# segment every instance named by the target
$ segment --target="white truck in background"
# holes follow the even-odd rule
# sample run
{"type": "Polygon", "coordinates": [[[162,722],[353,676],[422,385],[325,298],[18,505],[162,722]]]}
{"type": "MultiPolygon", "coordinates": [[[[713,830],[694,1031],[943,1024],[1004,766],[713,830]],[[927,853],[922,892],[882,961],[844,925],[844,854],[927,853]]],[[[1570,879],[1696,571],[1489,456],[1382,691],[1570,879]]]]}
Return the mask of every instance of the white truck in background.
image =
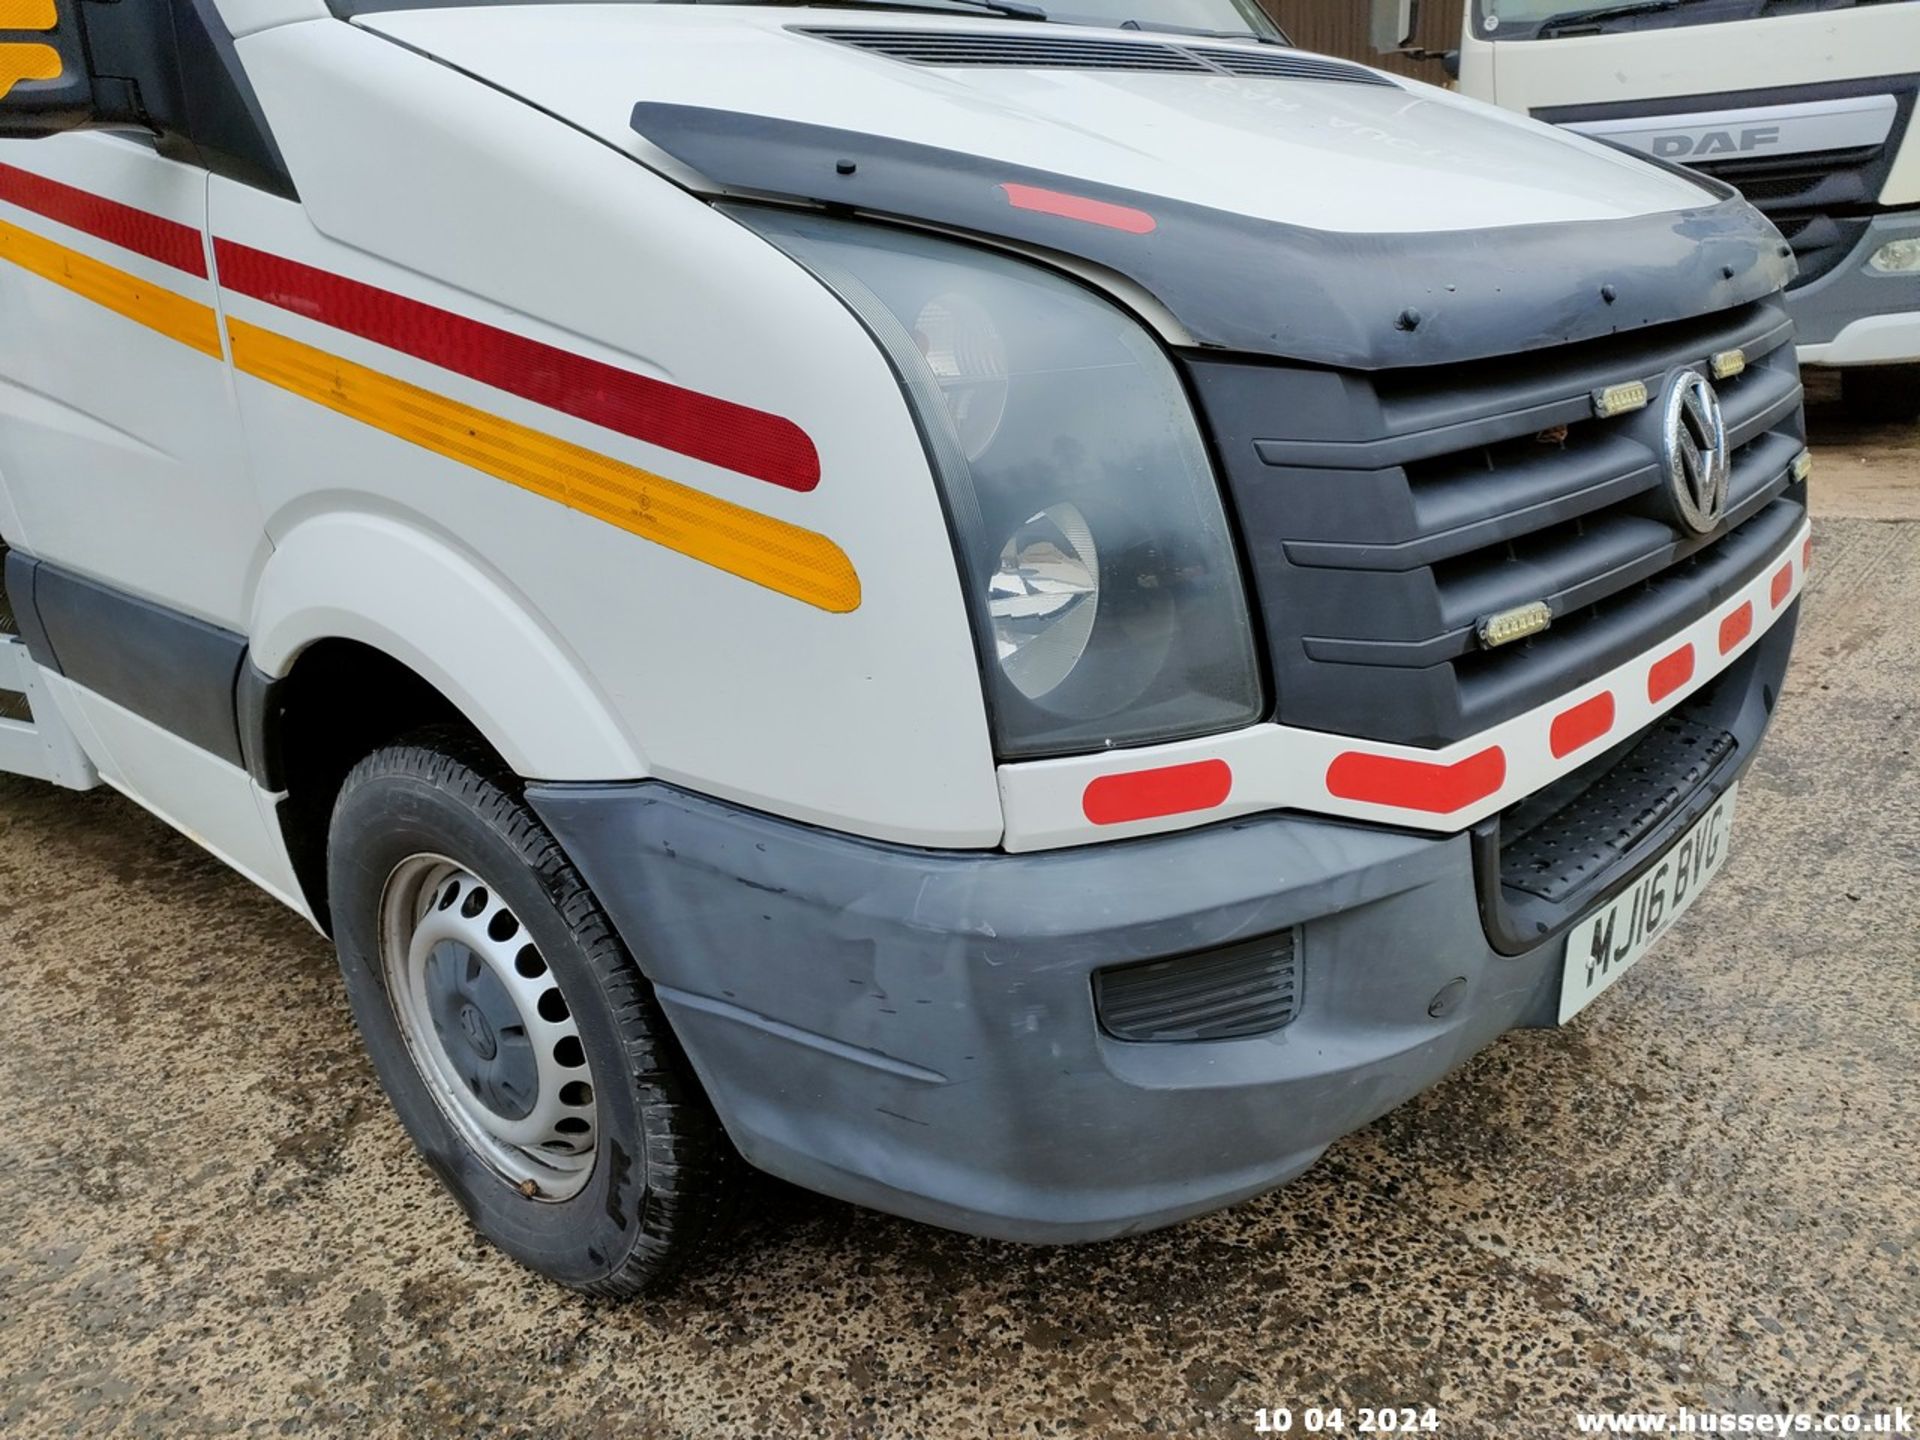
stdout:
{"type": "MultiPolygon", "coordinates": [[[[1462,93],[1710,174],[1735,185],[1780,228],[1795,250],[1801,272],[1789,293],[1803,365],[1837,367],[1848,410],[1868,421],[1920,416],[1920,137],[1912,121],[1920,84],[1920,2],[1895,0],[1468,0],[1456,71],[1462,93]]],[[[1390,14],[1376,19],[1376,42],[1388,22],[1405,38],[1412,30],[1408,8],[1388,0],[1390,14]]]]}

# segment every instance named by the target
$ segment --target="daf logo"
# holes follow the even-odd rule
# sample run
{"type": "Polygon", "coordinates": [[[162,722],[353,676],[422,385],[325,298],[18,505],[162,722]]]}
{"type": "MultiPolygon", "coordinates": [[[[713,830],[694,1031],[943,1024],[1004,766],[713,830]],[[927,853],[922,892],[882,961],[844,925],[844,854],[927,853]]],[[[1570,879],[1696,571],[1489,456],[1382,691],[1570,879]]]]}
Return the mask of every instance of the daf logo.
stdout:
{"type": "Polygon", "coordinates": [[[1712,531],[1723,518],[1728,492],[1730,468],[1726,431],[1719,397],[1711,384],[1700,373],[1687,369],[1675,376],[1669,387],[1664,406],[1664,457],[1670,502],[1683,527],[1702,534],[1712,531]]]}
{"type": "Polygon", "coordinates": [[[1781,127],[1776,124],[1737,128],[1663,134],[1653,137],[1650,150],[1656,157],[1673,159],[1728,154],[1750,153],[1781,144],[1781,127]]]}

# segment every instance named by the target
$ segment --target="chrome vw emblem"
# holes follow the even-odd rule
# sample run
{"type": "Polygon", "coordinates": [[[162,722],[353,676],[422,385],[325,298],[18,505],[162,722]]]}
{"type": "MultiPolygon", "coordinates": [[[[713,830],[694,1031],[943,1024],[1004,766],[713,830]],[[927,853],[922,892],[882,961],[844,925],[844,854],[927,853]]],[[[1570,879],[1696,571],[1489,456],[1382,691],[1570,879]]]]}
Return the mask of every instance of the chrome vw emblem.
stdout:
{"type": "Polygon", "coordinates": [[[1672,380],[1665,402],[1663,447],[1669,497],[1683,527],[1698,533],[1708,533],[1721,522],[1727,501],[1730,471],[1727,437],[1720,401],[1712,385],[1700,373],[1685,369],[1672,380]]]}

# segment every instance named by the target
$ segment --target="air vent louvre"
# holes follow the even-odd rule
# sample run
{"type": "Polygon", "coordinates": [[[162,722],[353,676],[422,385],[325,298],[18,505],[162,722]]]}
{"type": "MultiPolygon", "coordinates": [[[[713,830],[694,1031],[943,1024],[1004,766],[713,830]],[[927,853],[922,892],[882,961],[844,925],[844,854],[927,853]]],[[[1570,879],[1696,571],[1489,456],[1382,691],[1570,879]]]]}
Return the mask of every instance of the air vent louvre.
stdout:
{"type": "Polygon", "coordinates": [[[1139,1042],[1179,1042],[1241,1038],[1269,1033],[1290,1024],[1298,1012],[1301,991],[1296,934],[1291,931],[1218,951],[1098,971],[1094,976],[1095,1002],[1102,1028],[1117,1039],[1139,1042]]]}
{"type": "Polygon", "coordinates": [[[1122,41],[1065,35],[1036,36],[949,31],[796,27],[798,33],[882,55],[904,63],[936,67],[1048,68],[1277,78],[1392,86],[1395,82],[1359,67],[1291,52],[1190,46],[1152,41],[1122,41]]]}
{"type": "Polygon", "coordinates": [[[1016,68],[1058,68],[1144,71],[1209,74],[1212,68],[1175,46],[1071,37],[1048,38],[941,31],[824,29],[811,27],[800,32],[909,63],[930,66],[986,66],[1016,68]]]}
{"type": "Polygon", "coordinates": [[[1395,82],[1383,76],[1359,67],[1309,56],[1284,52],[1256,52],[1209,48],[1192,52],[1229,73],[1239,76],[1292,79],[1373,85],[1397,88],[1395,82]]]}

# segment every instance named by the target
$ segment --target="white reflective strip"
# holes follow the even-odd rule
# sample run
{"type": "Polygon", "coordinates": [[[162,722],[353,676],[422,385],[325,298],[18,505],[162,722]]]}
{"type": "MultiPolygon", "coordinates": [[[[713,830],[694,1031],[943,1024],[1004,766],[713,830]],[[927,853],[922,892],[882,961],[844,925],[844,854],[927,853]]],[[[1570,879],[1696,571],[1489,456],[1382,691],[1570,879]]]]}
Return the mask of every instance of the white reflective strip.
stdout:
{"type": "Polygon", "coordinates": [[[1879,144],[1888,137],[1897,115],[1897,102],[1891,94],[1661,116],[1570,122],[1565,127],[1587,135],[1607,138],[1654,156],[1682,162],[1741,157],[1796,154],[1859,148],[1879,144]]]}
{"type": "Polygon", "coordinates": [[[1427,750],[1275,725],[1263,725],[1207,739],[1065,759],[1004,765],[999,769],[1007,851],[1024,852],[1180,830],[1252,813],[1288,809],[1444,833],[1457,832],[1549,784],[1657,719],[1715,678],[1767,633],[1804,585],[1803,548],[1812,530],[1807,523],[1751,582],[1700,619],[1617,668],[1520,716],[1441,750],[1427,750]],[[1335,798],[1326,788],[1327,773],[1336,757],[1354,752],[1448,766],[1470,758],[1498,745],[1506,757],[1506,783],[1485,799],[1446,815],[1335,798]],[[1225,760],[1234,774],[1227,803],[1206,811],[1098,827],[1086,818],[1082,802],[1092,780],[1208,760],[1225,760]],[[1561,759],[1551,753],[1553,719],[1604,691],[1615,696],[1615,721],[1604,736],[1561,759]],[[1656,702],[1648,698],[1649,672],[1655,663],[1690,643],[1695,653],[1692,679],[1656,702]],[[1755,609],[1752,630],[1731,652],[1722,655],[1718,641],[1722,621],[1749,601],[1755,609]],[[1791,588],[1778,606],[1772,602],[1771,585],[1783,564],[1791,567],[1791,588]]]}

